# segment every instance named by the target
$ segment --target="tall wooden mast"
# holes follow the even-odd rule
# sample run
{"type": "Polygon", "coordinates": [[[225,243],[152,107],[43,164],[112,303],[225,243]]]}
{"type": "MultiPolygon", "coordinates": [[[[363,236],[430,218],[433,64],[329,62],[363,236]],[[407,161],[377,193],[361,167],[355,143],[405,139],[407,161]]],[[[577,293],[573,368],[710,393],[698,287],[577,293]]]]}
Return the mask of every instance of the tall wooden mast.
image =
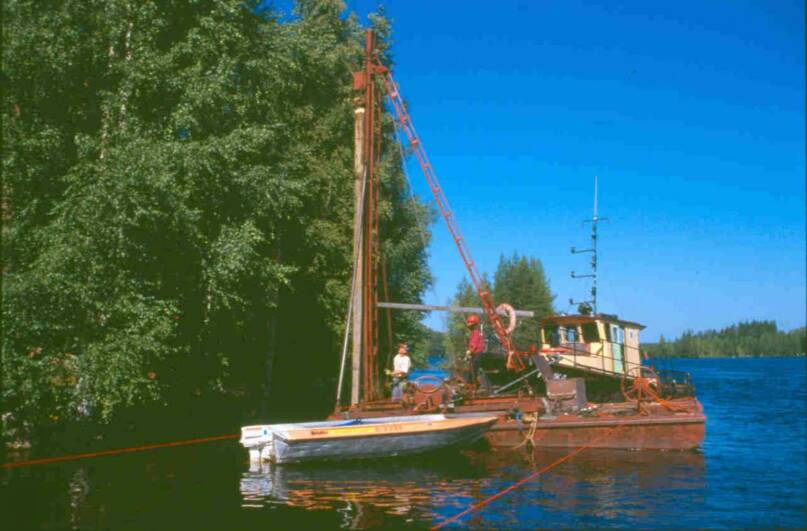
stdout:
{"type": "Polygon", "coordinates": [[[378,338],[378,238],[379,212],[378,208],[379,180],[376,170],[376,154],[380,129],[379,122],[381,114],[379,106],[377,85],[374,79],[376,65],[373,33],[369,29],[366,34],[364,70],[354,73],[354,89],[363,93],[355,99],[355,122],[354,183],[355,205],[354,223],[357,230],[353,234],[361,234],[361,238],[354,240],[354,259],[358,272],[353,298],[352,371],[351,404],[356,404],[360,401],[377,399],[379,393],[378,338]]]}
{"type": "Polygon", "coordinates": [[[363,152],[364,148],[364,119],[365,115],[364,100],[360,98],[354,98],[354,222],[353,263],[356,270],[353,291],[351,295],[352,306],[351,310],[352,328],[351,371],[351,405],[358,404],[360,399],[360,384],[362,343],[363,301],[362,292],[363,280],[363,259],[362,238],[363,208],[365,185],[365,168],[363,152]]]}

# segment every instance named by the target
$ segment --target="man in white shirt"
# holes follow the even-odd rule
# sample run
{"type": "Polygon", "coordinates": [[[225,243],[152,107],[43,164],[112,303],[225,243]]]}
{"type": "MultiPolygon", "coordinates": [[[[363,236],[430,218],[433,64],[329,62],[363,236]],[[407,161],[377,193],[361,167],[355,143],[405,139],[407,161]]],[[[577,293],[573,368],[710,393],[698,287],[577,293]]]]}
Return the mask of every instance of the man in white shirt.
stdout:
{"type": "Polygon", "coordinates": [[[411,367],[411,361],[408,355],[408,349],[406,344],[401,343],[399,347],[397,355],[393,358],[393,369],[392,400],[401,400],[403,397],[403,390],[407,380],[407,377],[411,367]]]}

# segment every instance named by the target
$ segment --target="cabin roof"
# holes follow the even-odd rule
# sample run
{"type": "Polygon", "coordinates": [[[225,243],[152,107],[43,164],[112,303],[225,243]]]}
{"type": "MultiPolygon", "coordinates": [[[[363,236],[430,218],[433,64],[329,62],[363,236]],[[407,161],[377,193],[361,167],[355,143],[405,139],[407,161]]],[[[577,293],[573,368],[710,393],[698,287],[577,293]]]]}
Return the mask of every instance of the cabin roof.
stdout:
{"type": "Polygon", "coordinates": [[[616,315],[599,313],[594,315],[558,315],[547,317],[542,321],[542,325],[549,324],[565,325],[601,321],[642,330],[647,327],[639,323],[620,319],[616,315]]]}

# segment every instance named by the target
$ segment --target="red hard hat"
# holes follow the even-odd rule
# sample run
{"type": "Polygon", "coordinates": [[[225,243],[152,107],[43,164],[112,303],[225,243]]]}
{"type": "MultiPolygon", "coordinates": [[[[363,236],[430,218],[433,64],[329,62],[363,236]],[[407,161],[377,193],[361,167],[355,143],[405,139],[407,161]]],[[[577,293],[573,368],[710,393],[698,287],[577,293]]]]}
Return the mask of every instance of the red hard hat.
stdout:
{"type": "Polygon", "coordinates": [[[473,314],[469,316],[468,316],[466,320],[466,325],[470,327],[471,326],[479,325],[480,323],[480,319],[478,315],[473,314]]]}

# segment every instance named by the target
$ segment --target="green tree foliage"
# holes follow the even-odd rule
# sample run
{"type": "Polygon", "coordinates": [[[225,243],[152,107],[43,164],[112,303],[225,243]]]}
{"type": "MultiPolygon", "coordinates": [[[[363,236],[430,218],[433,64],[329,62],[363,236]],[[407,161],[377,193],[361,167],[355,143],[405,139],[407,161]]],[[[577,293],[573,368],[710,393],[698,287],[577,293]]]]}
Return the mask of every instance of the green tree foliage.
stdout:
{"type": "MultiPolygon", "coordinates": [[[[541,263],[539,259],[513,254],[511,258],[501,257],[492,284],[493,299],[498,304],[505,302],[520,310],[532,310],[536,315],[532,318],[518,318],[516,329],[512,335],[517,348],[526,349],[530,344],[538,344],[540,340],[539,325],[542,319],[554,313],[553,305],[554,295],[552,294],[541,263]]],[[[468,333],[464,323],[466,316],[459,314],[451,314],[448,318],[445,342],[447,354],[453,359],[464,354],[466,349],[468,333]]],[[[472,285],[463,278],[451,303],[455,306],[479,306],[480,302],[472,285]]],[[[489,328],[486,332],[488,348],[492,348],[496,341],[489,328]]]]}
{"type": "MultiPolygon", "coordinates": [[[[461,360],[465,353],[468,340],[468,331],[465,324],[466,314],[451,313],[446,315],[445,349],[446,355],[451,363],[456,363],[461,360]]],[[[458,284],[456,292],[453,298],[450,302],[451,306],[468,307],[473,307],[481,305],[478,296],[472,284],[464,278],[458,284]]]]}
{"type": "MultiPolygon", "coordinates": [[[[134,2],[130,0],[46,2],[10,0],[3,5],[3,274],[2,411],[11,411],[17,425],[39,426],[83,415],[106,421],[125,408],[149,403],[184,404],[201,395],[235,394],[268,406],[308,398],[321,409],[330,408],[333,394],[312,396],[311,383],[332,388],[338,365],[337,348],[344,325],[351,265],[353,203],[351,70],[360,64],[362,31],[353,17],[341,17],[343,5],[336,0],[301,1],[289,22],[252,1],[134,2]]],[[[384,195],[381,236],[392,300],[418,301],[429,282],[424,244],[415,217],[427,218],[425,206],[405,197],[400,155],[385,141],[380,176],[384,195]]],[[[415,316],[393,316],[398,339],[416,340],[422,336],[415,316]]],[[[382,17],[375,22],[383,38],[390,31],[382,17]]],[[[388,122],[383,135],[389,140],[392,125],[388,122]]]]}
{"type": "Polygon", "coordinates": [[[436,330],[428,329],[427,333],[428,333],[426,345],[426,352],[428,357],[435,358],[445,358],[445,354],[444,333],[436,330]]]}
{"type": "Polygon", "coordinates": [[[658,343],[643,343],[650,356],[655,358],[678,357],[736,357],[783,356],[804,355],[807,330],[803,327],[786,332],[778,330],[775,321],[749,321],[733,325],[718,331],[710,330],[699,332],[686,331],[676,340],[668,341],[662,336],[658,343]]]}
{"type": "Polygon", "coordinates": [[[496,303],[508,303],[515,308],[536,312],[533,318],[518,318],[517,327],[513,334],[514,343],[521,348],[540,342],[540,321],[554,313],[553,304],[554,296],[551,292],[540,260],[530,257],[520,256],[514,253],[510,258],[501,257],[496,271],[493,292],[496,303]]]}
{"type": "Polygon", "coordinates": [[[413,367],[426,367],[432,358],[445,358],[444,333],[430,329],[422,323],[418,323],[420,329],[418,338],[409,346],[409,354],[412,361],[413,367]]]}

